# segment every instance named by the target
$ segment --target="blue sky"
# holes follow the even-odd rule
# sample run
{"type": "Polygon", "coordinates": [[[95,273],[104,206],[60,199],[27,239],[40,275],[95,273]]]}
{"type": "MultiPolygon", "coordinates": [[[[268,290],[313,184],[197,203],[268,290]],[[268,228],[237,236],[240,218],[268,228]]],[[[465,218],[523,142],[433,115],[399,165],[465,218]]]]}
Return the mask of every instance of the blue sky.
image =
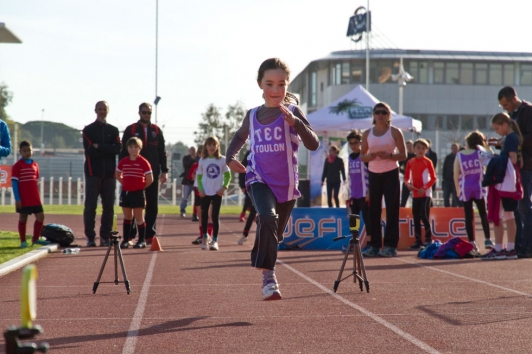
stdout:
{"type": "MultiPolygon", "coordinates": [[[[138,105],[144,101],[152,102],[155,97],[155,0],[94,0],[58,1],[2,0],[0,20],[22,40],[23,44],[0,44],[0,82],[5,82],[14,94],[14,100],[7,109],[8,114],[17,122],[40,120],[44,108],[44,119],[69,125],[80,129],[94,120],[94,102],[104,99],[110,103],[109,122],[122,129],[138,119],[138,105]]],[[[188,145],[193,144],[193,134],[207,105],[212,103],[224,110],[228,105],[240,101],[248,108],[262,104],[261,93],[255,81],[256,71],[263,60],[270,57],[280,57],[288,63],[295,77],[312,60],[325,56],[332,51],[354,49],[354,45],[345,35],[349,18],[357,6],[366,6],[367,2],[336,0],[325,2],[297,0],[246,1],[242,0],[203,1],[159,0],[159,42],[158,93],[162,98],[158,107],[158,124],[163,127],[167,142],[181,141],[188,145]]],[[[498,3],[474,1],[381,0],[370,2],[376,46],[417,49],[532,52],[532,47],[527,44],[532,32],[524,14],[532,13],[532,2],[513,0],[498,3]]]]}

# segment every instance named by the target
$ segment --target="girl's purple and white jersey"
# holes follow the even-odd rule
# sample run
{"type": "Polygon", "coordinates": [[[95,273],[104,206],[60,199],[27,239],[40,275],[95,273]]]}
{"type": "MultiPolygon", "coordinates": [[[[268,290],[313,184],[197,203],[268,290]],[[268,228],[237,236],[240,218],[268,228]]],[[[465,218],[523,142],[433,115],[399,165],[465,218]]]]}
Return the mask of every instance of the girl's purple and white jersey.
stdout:
{"type": "Polygon", "coordinates": [[[486,197],[487,193],[487,189],[481,186],[484,173],[484,169],[481,160],[481,152],[478,150],[469,155],[458,153],[457,158],[459,159],[460,171],[459,181],[460,195],[460,201],[468,201],[472,199],[481,199],[486,197]]]}
{"type": "Polygon", "coordinates": [[[366,164],[360,160],[360,154],[356,159],[352,159],[351,154],[350,154],[348,159],[349,163],[350,192],[350,198],[356,199],[365,198],[368,187],[368,170],[366,164]]]}
{"type": "MultiPolygon", "coordinates": [[[[248,165],[246,168],[246,188],[255,183],[264,183],[271,189],[279,203],[289,201],[300,197],[300,193],[297,188],[298,186],[298,166],[297,155],[300,142],[300,138],[295,131],[295,129],[282,119],[282,115],[272,123],[268,125],[263,125],[259,123],[256,117],[257,107],[250,112],[250,125],[249,129],[250,149],[250,153],[248,157],[248,165]]],[[[288,107],[293,113],[295,106],[290,105],[288,107]]]]}

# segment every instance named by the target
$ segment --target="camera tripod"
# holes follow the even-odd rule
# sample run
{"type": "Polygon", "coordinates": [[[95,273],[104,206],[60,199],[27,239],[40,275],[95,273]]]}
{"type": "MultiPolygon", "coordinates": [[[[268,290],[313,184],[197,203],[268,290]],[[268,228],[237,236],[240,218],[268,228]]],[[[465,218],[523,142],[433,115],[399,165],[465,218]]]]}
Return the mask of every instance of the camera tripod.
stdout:
{"type": "Polygon", "coordinates": [[[112,247],[114,250],[114,264],[115,278],[114,282],[101,282],[104,283],[113,283],[117,285],[122,282],[118,280],[118,258],[120,261],[121,267],[124,279],[123,284],[124,282],[127,292],[128,296],[130,293],[130,284],[127,278],[126,272],[123,259],[122,254],[119,243],[120,236],[118,236],[118,231],[112,231],[110,234],[110,242],[98,276],[96,281],[93,286],[93,294],[95,294],[97,289],[107,261],[112,247]]]}
{"type": "MultiPolygon", "coordinates": [[[[360,224],[359,219],[359,215],[353,214],[348,214],[350,230],[352,235],[350,240],[337,278],[334,284],[333,290],[336,294],[340,282],[352,276],[355,284],[358,279],[360,291],[362,291],[365,284],[366,291],[369,293],[369,282],[367,279],[358,237],[360,224]],[[352,251],[353,253],[353,272],[344,278],[341,277],[349,256],[352,251]]],[[[332,240],[337,240],[345,237],[339,237],[332,240]]]]}

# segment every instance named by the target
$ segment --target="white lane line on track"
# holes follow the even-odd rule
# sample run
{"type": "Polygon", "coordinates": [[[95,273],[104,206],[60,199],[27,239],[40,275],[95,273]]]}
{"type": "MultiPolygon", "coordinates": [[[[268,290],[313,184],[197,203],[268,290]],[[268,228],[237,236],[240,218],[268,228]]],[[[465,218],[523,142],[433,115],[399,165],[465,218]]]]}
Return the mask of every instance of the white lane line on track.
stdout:
{"type": "Polygon", "coordinates": [[[528,297],[532,296],[530,294],[498,285],[481,280],[461,275],[457,274],[430,266],[409,261],[399,258],[394,258],[394,260],[400,261],[406,263],[416,265],[420,267],[428,268],[428,269],[446,274],[456,277],[460,278],[485,285],[496,288],[513,293],[520,295],[523,295],[528,297]]]}
{"type": "MultiPolygon", "coordinates": [[[[157,252],[153,252],[144,283],[143,284],[136,309],[134,314],[128,331],[127,336],[123,349],[122,354],[133,354],[135,351],[138,336],[147,302],[150,285],[152,278],[154,270],[156,260],[157,256],[157,252]]],[[[164,224],[161,222],[161,233],[164,224]]],[[[163,214],[162,218],[164,221],[165,214],[163,214]]]]}
{"type": "Polygon", "coordinates": [[[338,300],[353,308],[394,332],[401,337],[415,345],[428,353],[438,354],[441,353],[424,342],[405,332],[401,329],[368,310],[354,303],[335,293],[316,281],[280,260],[276,262],[281,264],[294,273],[322,290],[338,300]]]}

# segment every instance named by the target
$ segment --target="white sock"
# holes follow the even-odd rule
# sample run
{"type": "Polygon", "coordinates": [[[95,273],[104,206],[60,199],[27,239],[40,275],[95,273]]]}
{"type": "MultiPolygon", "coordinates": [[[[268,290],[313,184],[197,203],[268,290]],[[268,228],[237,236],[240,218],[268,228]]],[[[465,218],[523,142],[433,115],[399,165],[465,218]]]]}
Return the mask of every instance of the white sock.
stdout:
{"type": "Polygon", "coordinates": [[[502,249],[502,244],[495,244],[494,249],[496,250],[494,251],[500,252],[502,249]]]}
{"type": "Polygon", "coordinates": [[[513,242],[508,242],[506,248],[507,251],[510,251],[514,249],[515,245],[513,242]]]}

